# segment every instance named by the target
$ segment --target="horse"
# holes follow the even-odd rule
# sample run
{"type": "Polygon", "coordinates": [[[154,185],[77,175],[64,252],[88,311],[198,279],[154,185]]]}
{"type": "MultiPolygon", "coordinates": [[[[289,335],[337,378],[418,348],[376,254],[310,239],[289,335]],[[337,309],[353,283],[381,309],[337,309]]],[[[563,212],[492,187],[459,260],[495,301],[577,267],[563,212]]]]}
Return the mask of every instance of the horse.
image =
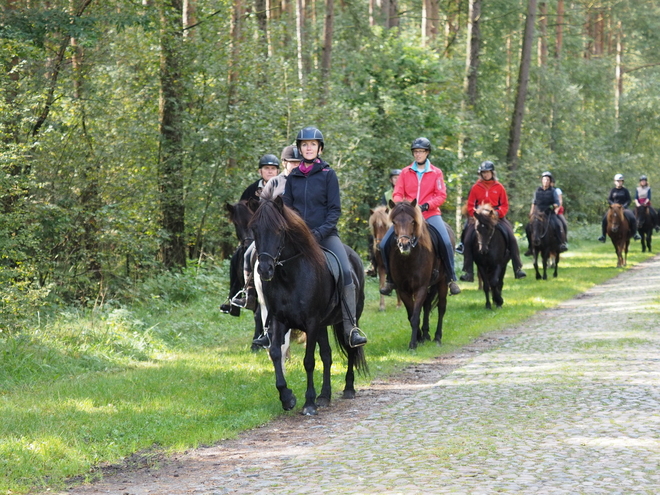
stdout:
{"type": "MultiPolygon", "coordinates": [[[[230,262],[230,287],[228,300],[244,288],[245,284],[244,267],[244,258],[245,252],[254,239],[249,223],[254,213],[257,209],[259,205],[259,200],[255,198],[251,198],[248,200],[242,200],[234,204],[226,203],[225,207],[229,214],[230,220],[234,225],[239,244],[230,262]]],[[[255,328],[253,340],[262,335],[265,324],[262,317],[262,309],[258,305],[254,314],[255,328]]],[[[234,316],[240,316],[240,308],[229,304],[222,307],[227,306],[227,311],[234,316]]],[[[256,352],[262,348],[253,344],[250,348],[256,352]]]]}
{"type": "Polygon", "coordinates": [[[416,349],[419,342],[430,340],[429,327],[429,317],[434,305],[438,308],[438,320],[434,340],[440,345],[442,337],[442,326],[447,304],[448,282],[442,260],[436,255],[433,245],[430,230],[419,209],[415,199],[411,202],[403,201],[397,204],[390,201],[390,219],[393,224],[394,232],[389,242],[397,244],[389,249],[389,266],[391,276],[406,309],[412,332],[409,348],[416,349]],[[420,315],[424,309],[422,326],[420,330],[420,315]]]}
{"type": "MultiPolygon", "coordinates": [[[[275,369],[276,383],[283,409],[292,410],[298,401],[284,378],[281,344],[289,328],[297,328],[305,332],[307,339],[304,362],[307,378],[307,387],[302,415],[316,415],[318,407],[329,406],[331,399],[330,371],[332,362],[327,326],[332,325],[340,349],[348,361],[343,398],[350,399],[355,398],[354,371],[368,372],[363,347],[350,348],[344,334],[341,305],[342,282],[337,282],[322,250],[304,221],[292,210],[283,204],[281,197],[263,201],[249,224],[254,234],[257,257],[257,271],[262,281],[262,293],[271,318],[270,330],[273,343],[268,350],[275,369]],[[317,342],[323,367],[321,392],[317,398],[314,386],[315,351],[317,342]]],[[[358,321],[364,306],[364,270],[359,256],[349,247],[345,246],[351,265],[351,272],[356,288],[356,316],[358,321]]]]}
{"type": "MultiPolygon", "coordinates": [[[[370,210],[369,226],[373,239],[373,249],[375,264],[374,268],[376,269],[379,277],[379,287],[382,288],[386,280],[386,272],[379,246],[381,241],[391,224],[388,214],[388,208],[382,205],[370,210]]],[[[385,296],[380,295],[379,311],[385,311],[385,296]]],[[[401,300],[397,292],[397,308],[401,308],[401,300]]]]}
{"type": "Polygon", "coordinates": [[[501,308],[503,304],[502,291],[504,278],[507,266],[511,258],[511,254],[507,246],[507,241],[503,232],[497,226],[500,217],[490,204],[484,204],[478,206],[474,211],[475,227],[474,246],[466,246],[466,249],[473,249],[473,258],[478,270],[480,278],[483,282],[483,289],[486,300],[486,309],[492,309],[490,295],[492,291],[492,298],[497,308],[501,308]]]}
{"type": "Polygon", "coordinates": [[[626,266],[627,262],[627,255],[632,233],[629,225],[628,220],[625,216],[623,206],[618,204],[610,204],[607,214],[607,234],[610,238],[617,254],[617,268],[626,266]]]}
{"type": "Polygon", "coordinates": [[[548,266],[554,266],[553,278],[556,278],[558,274],[558,266],[560,259],[560,244],[552,217],[555,213],[551,211],[546,213],[535,208],[533,213],[531,214],[528,226],[530,234],[530,246],[534,260],[534,266],[537,280],[547,280],[547,270],[548,266]],[[538,257],[540,253],[543,267],[543,275],[540,274],[538,266],[538,257]]]}
{"type": "Polygon", "coordinates": [[[645,205],[641,205],[636,207],[635,215],[637,219],[637,230],[641,237],[642,252],[646,252],[647,248],[650,253],[651,251],[652,236],[656,223],[654,219],[656,215],[652,208],[647,204],[645,205]]]}

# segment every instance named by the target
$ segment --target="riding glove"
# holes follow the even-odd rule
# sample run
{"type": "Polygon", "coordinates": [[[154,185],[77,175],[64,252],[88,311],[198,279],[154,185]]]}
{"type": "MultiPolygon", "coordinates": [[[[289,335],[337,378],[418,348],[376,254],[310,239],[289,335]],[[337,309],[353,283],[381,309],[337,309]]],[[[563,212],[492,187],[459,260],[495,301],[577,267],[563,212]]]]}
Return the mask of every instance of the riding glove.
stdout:
{"type": "Polygon", "coordinates": [[[420,204],[419,207],[422,212],[424,212],[428,211],[429,207],[429,204],[427,203],[422,203],[424,204],[420,204]]]}

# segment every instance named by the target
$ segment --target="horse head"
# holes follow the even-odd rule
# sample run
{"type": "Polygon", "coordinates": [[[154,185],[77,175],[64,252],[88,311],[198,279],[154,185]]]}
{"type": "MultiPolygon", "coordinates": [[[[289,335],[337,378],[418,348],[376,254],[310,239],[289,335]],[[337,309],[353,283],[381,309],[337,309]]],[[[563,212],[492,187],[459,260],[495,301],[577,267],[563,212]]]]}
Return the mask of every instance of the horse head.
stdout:
{"type": "Polygon", "coordinates": [[[543,238],[547,235],[549,227],[549,222],[550,218],[548,213],[535,208],[534,211],[530,217],[530,224],[531,228],[530,237],[532,246],[538,248],[541,246],[543,238]]]}
{"type": "Polygon", "coordinates": [[[255,198],[251,198],[249,201],[243,200],[234,204],[226,203],[225,207],[229,214],[230,221],[234,224],[237,238],[244,247],[248,247],[254,239],[253,233],[249,227],[249,223],[254,213],[257,209],[260,201],[255,198]]]}
{"type": "Polygon", "coordinates": [[[321,270],[325,265],[325,259],[321,248],[304,222],[295,212],[284,205],[280,196],[272,200],[262,200],[249,225],[254,234],[254,239],[257,256],[257,270],[262,281],[269,281],[273,279],[277,267],[301,255],[310,260],[313,270],[321,270]]]}
{"type": "Polygon", "coordinates": [[[495,230],[497,224],[499,220],[499,216],[490,204],[483,204],[474,209],[475,228],[478,244],[479,252],[482,254],[486,254],[489,249],[489,245],[495,230]]]}
{"type": "Polygon", "coordinates": [[[424,223],[425,221],[417,205],[416,199],[411,202],[403,201],[397,204],[390,202],[391,211],[390,214],[390,219],[393,225],[398,247],[401,254],[408,255],[417,245],[419,240],[422,235],[424,223]]]}
{"type": "Polygon", "coordinates": [[[374,240],[375,245],[378,245],[391,225],[388,215],[388,207],[382,205],[370,210],[369,227],[374,240]]]}
{"type": "Polygon", "coordinates": [[[611,204],[608,210],[607,217],[607,222],[609,230],[614,233],[618,232],[620,228],[624,221],[623,205],[618,204],[611,204]]]}

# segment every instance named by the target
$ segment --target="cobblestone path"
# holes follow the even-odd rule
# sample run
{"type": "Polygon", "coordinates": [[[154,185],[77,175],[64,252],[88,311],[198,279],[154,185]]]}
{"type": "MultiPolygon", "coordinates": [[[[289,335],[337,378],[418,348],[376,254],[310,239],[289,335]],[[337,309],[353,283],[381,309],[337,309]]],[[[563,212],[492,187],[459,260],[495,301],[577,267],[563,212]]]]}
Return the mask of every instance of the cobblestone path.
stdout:
{"type": "Polygon", "coordinates": [[[467,360],[440,379],[399,398],[385,399],[367,416],[344,422],[343,429],[316,442],[311,425],[309,440],[270,453],[266,450],[256,462],[228,470],[207,468],[192,483],[182,484],[170,477],[156,481],[140,485],[128,480],[121,488],[100,484],[97,491],[79,491],[83,493],[174,494],[296,494],[327,493],[350,494],[398,493],[411,494],[535,494],[660,493],[660,257],[644,263],[610,281],[529,320],[517,332],[494,347],[467,360]]]}

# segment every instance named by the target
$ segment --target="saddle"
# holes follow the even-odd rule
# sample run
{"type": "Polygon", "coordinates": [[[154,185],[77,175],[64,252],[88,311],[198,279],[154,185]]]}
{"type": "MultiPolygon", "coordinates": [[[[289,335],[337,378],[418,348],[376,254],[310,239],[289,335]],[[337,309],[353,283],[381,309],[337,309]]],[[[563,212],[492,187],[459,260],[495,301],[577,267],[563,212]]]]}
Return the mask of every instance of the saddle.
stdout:
{"type": "Polygon", "coordinates": [[[335,294],[341,294],[343,289],[344,284],[343,277],[343,272],[338,258],[333,252],[328,249],[321,247],[325,257],[326,261],[326,265],[328,269],[332,276],[335,283],[335,294]]]}

